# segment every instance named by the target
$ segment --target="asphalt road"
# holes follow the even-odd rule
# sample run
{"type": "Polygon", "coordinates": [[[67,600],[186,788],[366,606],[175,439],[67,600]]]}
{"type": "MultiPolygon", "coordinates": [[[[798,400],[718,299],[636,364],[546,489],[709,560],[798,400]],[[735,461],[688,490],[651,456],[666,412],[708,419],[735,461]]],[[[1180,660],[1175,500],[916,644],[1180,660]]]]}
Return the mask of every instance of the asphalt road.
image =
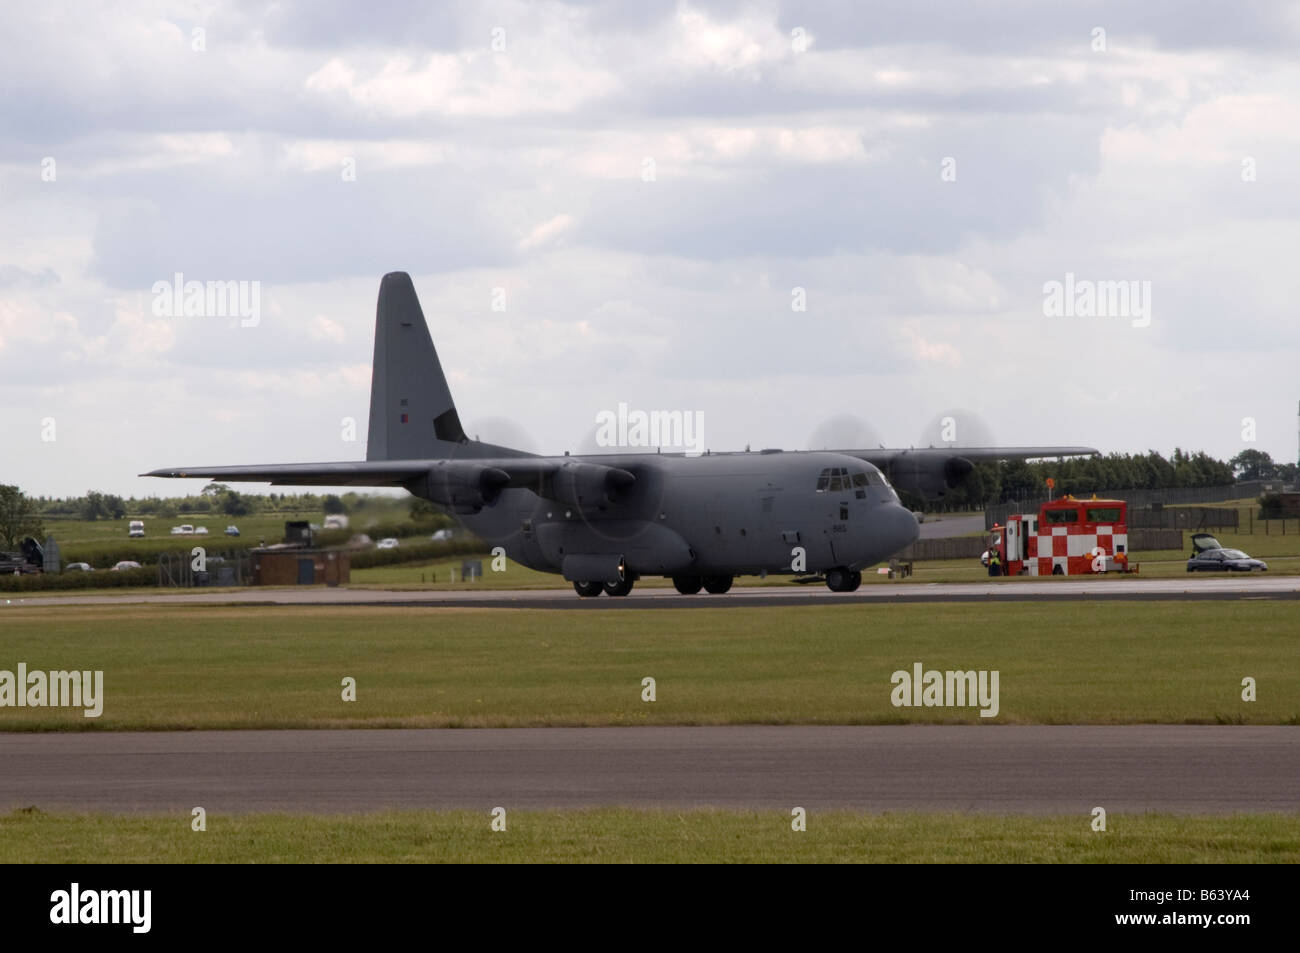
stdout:
{"type": "Polygon", "coordinates": [[[1300,728],[1245,726],[732,726],[698,727],[286,731],[33,734],[0,734],[0,810],[32,805],[47,809],[184,812],[201,805],[211,814],[255,811],[354,812],[394,807],[462,808],[592,806],[848,807],[871,811],[903,809],[1086,814],[1097,805],[1113,812],[1155,811],[1220,813],[1300,810],[1300,728]]]}
{"type": "Polygon", "coordinates": [[[969,602],[1091,600],[1179,600],[1300,599],[1300,576],[1249,574],[1224,576],[1191,575],[1159,579],[1101,577],[1029,580],[1001,579],[975,583],[912,583],[866,584],[852,594],[834,594],[821,584],[736,587],[729,594],[682,596],[671,588],[638,588],[625,598],[578,598],[571,588],[527,590],[487,589],[446,591],[361,589],[344,587],[252,588],[223,592],[83,594],[32,597],[0,596],[0,618],[5,607],[59,605],[106,605],[140,603],[164,605],[200,605],[204,604],[473,606],[485,608],[554,609],[749,607],[769,605],[860,604],[875,602],[969,602]]]}

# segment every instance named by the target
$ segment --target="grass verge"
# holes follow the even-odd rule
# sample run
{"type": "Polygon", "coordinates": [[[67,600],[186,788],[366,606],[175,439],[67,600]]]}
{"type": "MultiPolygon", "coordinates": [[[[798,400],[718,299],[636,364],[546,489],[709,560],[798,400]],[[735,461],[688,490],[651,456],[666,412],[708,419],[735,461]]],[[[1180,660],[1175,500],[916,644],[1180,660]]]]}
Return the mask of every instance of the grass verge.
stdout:
{"type": "Polygon", "coordinates": [[[0,730],[393,727],[791,723],[828,724],[959,723],[1155,723],[1300,724],[1300,654],[1295,651],[1295,605],[1289,602],[1057,603],[796,606],[792,607],[547,611],[382,607],[38,606],[0,609],[0,669],[104,671],[103,716],[86,719],[80,709],[0,707],[0,730]],[[891,674],[916,662],[928,669],[997,670],[1000,674],[1000,712],[994,719],[981,718],[977,708],[893,708],[891,674]],[[656,679],[656,702],[641,701],[645,677],[656,679]],[[1242,679],[1257,682],[1257,701],[1242,701],[1242,679]],[[356,679],[356,701],[342,700],[344,677],[356,679]]]}
{"type": "Polygon", "coordinates": [[[793,832],[790,812],[721,810],[672,811],[604,808],[587,810],[507,811],[505,831],[491,831],[488,811],[407,811],[352,815],[209,815],[206,832],[192,832],[190,816],[132,816],[19,811],[0,816],[0,863],[518,863],[585,862],[612,863],[854,863],[1300,863],[1300,817],[1288,815],[1183,816],[1166,814],[1110,815],[1105,833],[1091,831],[1091,816],[1014,816],[912,813],[867,813],[809,810],[805,832],[793,832]]]}

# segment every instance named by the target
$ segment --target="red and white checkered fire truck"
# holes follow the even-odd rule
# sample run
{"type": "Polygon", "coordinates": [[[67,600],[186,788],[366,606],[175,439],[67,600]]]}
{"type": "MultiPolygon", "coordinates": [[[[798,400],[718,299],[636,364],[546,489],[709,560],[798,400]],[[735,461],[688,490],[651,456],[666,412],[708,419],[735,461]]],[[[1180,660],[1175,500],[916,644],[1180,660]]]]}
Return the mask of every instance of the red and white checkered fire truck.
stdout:
{"type": "Polygon", "coordinates": [[[1121,500],[1097,499],[1080,500],[1068,495],[1060,499],[1044,503],[1037,514],[1010,515],[1004,527],[994,527],[1001,533],[996,546],[1005,575],[1077,575],[1113,571],[1126,571],[1129,565],[1126,502],[1121,500]]]}

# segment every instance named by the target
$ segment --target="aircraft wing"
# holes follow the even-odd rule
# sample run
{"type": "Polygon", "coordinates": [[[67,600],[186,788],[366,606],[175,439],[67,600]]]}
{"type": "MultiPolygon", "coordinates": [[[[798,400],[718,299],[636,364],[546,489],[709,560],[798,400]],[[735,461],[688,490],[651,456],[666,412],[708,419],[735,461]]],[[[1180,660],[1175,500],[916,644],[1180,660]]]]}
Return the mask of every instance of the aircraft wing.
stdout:
{"type": "Polygon", "coordinates": [[[491,503],[507,488],[524,488],[555,501],[579,504],[611,502],[632,488],[637,481],[635,474],[623,468],[572,457],[506,457],[487,456],[452,459],[346,462],[158,469],[141,475],[169,478],[191,478],[236,482],[262,482],[278,485],[324,486],[401,486],[416,495],[461,513],[472,513],[491,503]]]}
{"type": "Polygon", "coordinates": [[[156,469],[140,475],[167,478],[195,478],[227,482],[263,482],[275,485],[372,486],[398,486],[427,472],[437,461],[364,461],[354,462],[284,464],[216,467],[185,467],[156,469]]]}
{"type": "Polygon", "coordinates": [[[1019,460],[1096,455],[1099,451],[1094,448],[1077,446],[1052,447],[1008,447],[1002,448],[944,447],[842,450],[837,452],[867,461],[882,470],[896,488],[917,494],[927,499],[938,499],[961,484],[973,469],[975,463],[1014,459],[1019,460]]]}
{"type": "Polygon", "coordinates": [[[1057,447],[946,447],[873,449],[834,451],[857,457],[882,468],[901,458],[909,456],[919,458],[931,457],[942,459],[958,457],[974,462],[981,462],[1016,459],[1021,460],[1094,455],[1100,453],[1096,448],[1077,446],[1061,446],[1057,447]]]}
{"type": "Polygon", "coordinates": [[[425,477],[435,470],[453,473],[489,468],[507,473],[511,483],[524,483],[541,478],[558,470],[563,461],[556,458],[521,457],[451,460],[364,461],[210,467],[182,467],[157,469],[140,475],[167,478],[194,478],[226,482],[265,482],[273,485],[330,486],[400,486],[425,477]]]}

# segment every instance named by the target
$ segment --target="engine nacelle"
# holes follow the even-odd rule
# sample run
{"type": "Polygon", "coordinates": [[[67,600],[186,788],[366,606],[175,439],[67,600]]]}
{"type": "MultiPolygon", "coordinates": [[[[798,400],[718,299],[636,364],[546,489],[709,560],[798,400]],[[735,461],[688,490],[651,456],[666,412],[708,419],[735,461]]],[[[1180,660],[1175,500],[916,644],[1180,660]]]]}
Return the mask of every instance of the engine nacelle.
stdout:
{"type": "Polygon", "coordinates": [[[942,456],[927,454],[923,456],[904,454],[891,462],[888,475],[891,483],[897,488],[930,499],[941,498],[950,490],[960,485],[975,467],[970,461],[960,455],[942,456]]]}
{"type": "Polygon", "coordinates": [[[579,506],[600,506],[614,502],[637,482],[635,475],[622,469],[573,461],[565,463],[545,480],[541,489],[541,495],[561,503],[579,506]]]}
{"type": "Polygon", "coordinates": [[[444,461],[433,467],[425,477],[406,485],[413,494],[460,514],[478,513],[485,506],[490,506],[496,502],[501,492],[510,482],[510,475],[499,468],[460,461],[444,461]]]}

